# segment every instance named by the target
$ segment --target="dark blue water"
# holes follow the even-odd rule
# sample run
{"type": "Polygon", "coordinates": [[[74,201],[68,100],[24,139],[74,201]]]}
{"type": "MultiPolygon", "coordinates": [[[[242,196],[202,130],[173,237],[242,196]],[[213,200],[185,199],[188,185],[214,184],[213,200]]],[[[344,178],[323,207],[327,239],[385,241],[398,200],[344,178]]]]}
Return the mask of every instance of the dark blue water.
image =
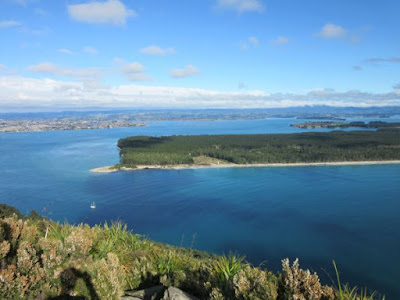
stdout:
{"type": "Polygon", "coordinates": [[[190,170],[153,170],[104,174],[89,173],[89,169],[118,162],[117,139],[131,135],[147,135],[300,132],[289,125],[294,119],[271,119],[250,121],[178,122],[155,122],[146,127],[101,130],[0,134],[0,201],[14,206],[26,213],[33,209],[55,220],[67,220],[72,223],[86,222],[92,224],[119,219],[124,221],[137,233],[143,234],[155,240],[218,253],[236,252],[247,256],[248,260],[256,264],[263,262],[267,268],[280,271],[280,259],[287,257],[294,259],[298,257],[302,266],[317,271],[325,282],[331,282],[324,270],[334,278],[332,259],[336,260],[343,279],[353,285],[366,286],[386,294],[388,299],[400,299],[399,275],[400,265],[400,165],[314,167],[206,169],[190,170]],[[96,202],[97,210],[90,210],[89,206],[92,201],[96,202]]]}

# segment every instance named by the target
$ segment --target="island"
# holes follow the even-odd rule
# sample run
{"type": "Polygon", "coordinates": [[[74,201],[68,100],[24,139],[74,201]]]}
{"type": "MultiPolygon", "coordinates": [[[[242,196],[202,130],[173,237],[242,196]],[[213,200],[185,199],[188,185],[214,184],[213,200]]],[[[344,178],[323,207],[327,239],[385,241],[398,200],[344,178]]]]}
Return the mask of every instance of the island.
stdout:
{"type": "Polygon", "coordinates": [[[112,172],[122,170],[162,168],[178,168],[235,167],[277,166],[293,166],[339,164],[367,164],[400,163],[400,130],[392,129],[382,129],[375,131],[351,131],[315,132],[288,134],[219,135],[164,136],[160,137],[142,136],[136,136],[120,139],[117,144],[120,149],[120,163],[114,166],[93,169],[92,172],[112,172]]]}
{"type": "Polygon", "coordinates": [[[394,122],[370,121],[372,122],[366,123],[361,121],[355,122],[335,122],[322,121],[318,122],[314,122],[296,123],[291,124],[291,126],[303,129],[307,129],[324,128],[333,129],[337,128],[341,129],[348,128],[365,128],[369,129],[390,128],[400,128],[400,123],[394,122]]]}

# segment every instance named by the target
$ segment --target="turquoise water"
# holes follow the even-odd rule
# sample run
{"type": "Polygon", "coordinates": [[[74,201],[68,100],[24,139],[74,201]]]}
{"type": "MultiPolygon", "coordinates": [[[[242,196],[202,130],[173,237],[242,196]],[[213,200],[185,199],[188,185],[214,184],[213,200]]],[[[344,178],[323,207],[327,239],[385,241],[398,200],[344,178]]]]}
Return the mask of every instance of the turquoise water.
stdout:
{"type": "Polygon", "coordinates": [[[287,257],[300,259],[301,266],[317,271],[325,282],[330,282],[328,274],[333,278],[332,258],[336,260],[341,272],[342,279],[358,286],[367,286],[385,293],[388,299],[400,299],[399,275],[400,265],[400,200],[400,165],[313,167],[175,170],[153,170],[104,174],[89,173],[89,169],[118,162],[117,139],[131,135],[148,135],[300,132],[300,130],[289,126],[295,119],[270,119],[268,120],[195,122],[155,122],[146,127],[99,130],[0,134],[0,201],[14,206],[26,213],[33,209],[53,219],[74,223],[85,222],[92,224],[119,219],[124,221],[136,232],[155,240],[218,253],[236,252],[247,256],[248,260],[256,264],[263,262],[266,267],[276,271],[280,269],[280,259],[287,257]],[[97,210],[90,210],[89,206],[92,201],[96,202],[97,210]]]}

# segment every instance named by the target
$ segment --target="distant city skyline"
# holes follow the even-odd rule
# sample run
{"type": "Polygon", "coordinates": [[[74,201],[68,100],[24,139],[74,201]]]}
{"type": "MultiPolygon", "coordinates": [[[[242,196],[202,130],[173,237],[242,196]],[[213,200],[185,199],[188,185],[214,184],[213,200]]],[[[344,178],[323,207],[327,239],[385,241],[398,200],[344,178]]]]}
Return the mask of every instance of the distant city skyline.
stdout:
{"type": "Polygon", "coordinates": [[[364,0],[344,1],[234,0],[181,1],[149,0],[54,1],[49,0],[3,0],[0,4],[0,35],[2,42],[0,49],[0,108],[53,107],[81,108],[90,107],[118,108],[153,107],[180,108],[264,108],[315,105],[367,107],[372,106],[400,106],[400,1],[390,0],[377,2],[364,0]]]}

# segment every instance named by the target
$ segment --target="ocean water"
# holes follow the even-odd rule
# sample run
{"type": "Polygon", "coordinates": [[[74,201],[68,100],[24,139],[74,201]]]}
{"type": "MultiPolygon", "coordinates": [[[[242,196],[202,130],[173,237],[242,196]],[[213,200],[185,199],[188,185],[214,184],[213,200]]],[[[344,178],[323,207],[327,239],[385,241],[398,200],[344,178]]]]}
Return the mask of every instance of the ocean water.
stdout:
{"type": "Polygon", "coordinates": [[[295,119],[270,119],[266,120],[194,122],[152,122],[146,127],[97,130],[0,134],[0,201],[15,206],[24,214],[33,209],[53,220],[94,224],[121,219],[134,231],[157,241],[219,253],[234,252],[245,255],[250,262],[278,271],[283,258],[300,259],[301,266],[318,272],[325,283],[330,283],[334,276],[332,260],[337,262],[343,280],[351,284],[378,290],[387,295],[386,299],[400,299],[400,216],[400,165],[258,168],[209,169],[185,170],[151,170],[102,174],[88,172],[92,168],[117,163],[119,158],[116,143],[119,138],[134,135],[215,134],[305,132],[289,126],[295,119]],[[93,200],[98,207],[93,211],[88,207],[93,200]]]}

